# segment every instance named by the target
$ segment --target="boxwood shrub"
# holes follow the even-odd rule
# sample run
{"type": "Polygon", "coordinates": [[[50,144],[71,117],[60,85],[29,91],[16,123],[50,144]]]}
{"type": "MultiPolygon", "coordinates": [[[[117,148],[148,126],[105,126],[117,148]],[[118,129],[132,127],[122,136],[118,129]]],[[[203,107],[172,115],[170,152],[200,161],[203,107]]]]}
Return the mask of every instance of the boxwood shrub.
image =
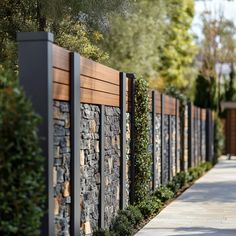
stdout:
{"type": "Polygon", "coordinates": [[[0,160],[0,235],[8,236],[9,235],[29,235],[33,236],[40,235],[40,224],[43,213],[42,207],[45,199],[43,195],[44,189],[43,162],[43,158],[40,154],[40,150],[38,145],[37,128],[36,128],[40,118],[32,111],[32,107],[30,103],[25,97],[23,92],[19,85],[15,75],[11,72],[0,69],[0,74],[0,160]]]}

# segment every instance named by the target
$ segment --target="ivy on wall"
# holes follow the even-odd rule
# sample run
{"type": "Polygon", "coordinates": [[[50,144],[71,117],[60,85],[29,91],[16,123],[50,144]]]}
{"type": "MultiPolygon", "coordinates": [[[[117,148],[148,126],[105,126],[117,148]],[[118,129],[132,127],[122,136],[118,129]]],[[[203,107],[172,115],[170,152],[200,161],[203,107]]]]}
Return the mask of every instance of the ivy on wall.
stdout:
{"type": "Polygon", "coordinates": [[[148,89],[148,85],[146,81],[140,77],[135,80],[135,125],[134,123],[135,129],[134,135],[135,137],[135,143],[134,147],[135,159],[135,182],[134,186],[135,192],[135,202],[137,203],[143,200],[149,193],[149,183],[151,175],[151,155],[148,151],[148,145],[149,113],[149,104],[148,89]]]}

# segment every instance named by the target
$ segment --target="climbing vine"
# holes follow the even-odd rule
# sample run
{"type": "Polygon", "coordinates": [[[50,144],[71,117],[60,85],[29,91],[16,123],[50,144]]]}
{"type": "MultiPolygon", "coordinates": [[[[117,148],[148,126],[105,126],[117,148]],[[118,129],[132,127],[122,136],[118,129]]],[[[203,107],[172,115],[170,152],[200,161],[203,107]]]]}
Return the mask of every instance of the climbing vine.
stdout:
{"type": "Polygon", "coordinates": [[[149,117],[149,104],[148,89],[148,85],[145,80],[141,78],[137,78],[135,82],[135,126],[135,133],[134,131],[135,139],[135,144],[134,148],[135,158],[135,202],[137,203],[143,200],[149,193],[149,183],[151,175],[151,155],[148,151],[148,139],[149,117]]]}

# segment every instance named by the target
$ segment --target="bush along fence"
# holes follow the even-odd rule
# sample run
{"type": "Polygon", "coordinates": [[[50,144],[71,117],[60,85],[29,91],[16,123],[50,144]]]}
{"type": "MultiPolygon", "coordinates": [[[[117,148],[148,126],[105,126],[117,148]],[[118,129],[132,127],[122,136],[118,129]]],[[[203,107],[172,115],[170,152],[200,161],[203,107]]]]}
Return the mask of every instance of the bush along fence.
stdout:
{"type": "Polygon", "coordinates": [[[41,138],[41,147],[45,160],[46,190],[47,201],[45,206],[47,210],[43,219],[42,228],[42,235],[91,235],[96,228],[109,228],[118,211],[139,200],[137,195],[138,180],[142,175],[149,179],[145,186],[150,193],[168,182],[178,173],[206,161],[211,161],[213,157],[213,130],[214,120],[211,111],[198,108],[190,104],[183,106],[180,113],[180,102],[176,99],[157,92],[143,89],[142,82],[133,75],[121,72],[92,61],[58,46],[53,43],[53,34],[44,32],[18,33],[19,59],[19,72],[20,82],[31,101],[36,112],[42,116],[42,122],[39,127],[39,134],[41,138]],[[140,174],[143,160],[148,172],[140,174]],[[144,135],[148,135],[148,141],[145,141],[144,135]],[[146,148],[146,153],[141,152],[146,148]],[[145,163],[145,158],[150,161],[145,163]]]}

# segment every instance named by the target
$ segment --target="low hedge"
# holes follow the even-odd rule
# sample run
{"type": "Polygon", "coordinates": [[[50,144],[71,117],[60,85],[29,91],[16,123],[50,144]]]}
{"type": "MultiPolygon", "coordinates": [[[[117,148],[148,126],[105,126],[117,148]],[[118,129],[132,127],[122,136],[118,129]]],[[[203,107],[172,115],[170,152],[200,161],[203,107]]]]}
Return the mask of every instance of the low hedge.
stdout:
{"type": "Polygon", "coordinates": [[[197,167],[191,168],[186,172],[181,172],[176,175],[166,186],[161,186],[154,192],[138,203],[137,205],[131,206],[124,210],[119,211],[117,215],[113,221],[110,231],[106,230],[98,230],[93,234],[96,236],[129,236],[133,234],[138,225],[142,222],[160,211],[165,203],[169,200],[174,198],[179,190],[180,190],[188,184],[196,180],[197,179],[212,167],[212,164],[208,162],[201,164],[197,167]]]}

